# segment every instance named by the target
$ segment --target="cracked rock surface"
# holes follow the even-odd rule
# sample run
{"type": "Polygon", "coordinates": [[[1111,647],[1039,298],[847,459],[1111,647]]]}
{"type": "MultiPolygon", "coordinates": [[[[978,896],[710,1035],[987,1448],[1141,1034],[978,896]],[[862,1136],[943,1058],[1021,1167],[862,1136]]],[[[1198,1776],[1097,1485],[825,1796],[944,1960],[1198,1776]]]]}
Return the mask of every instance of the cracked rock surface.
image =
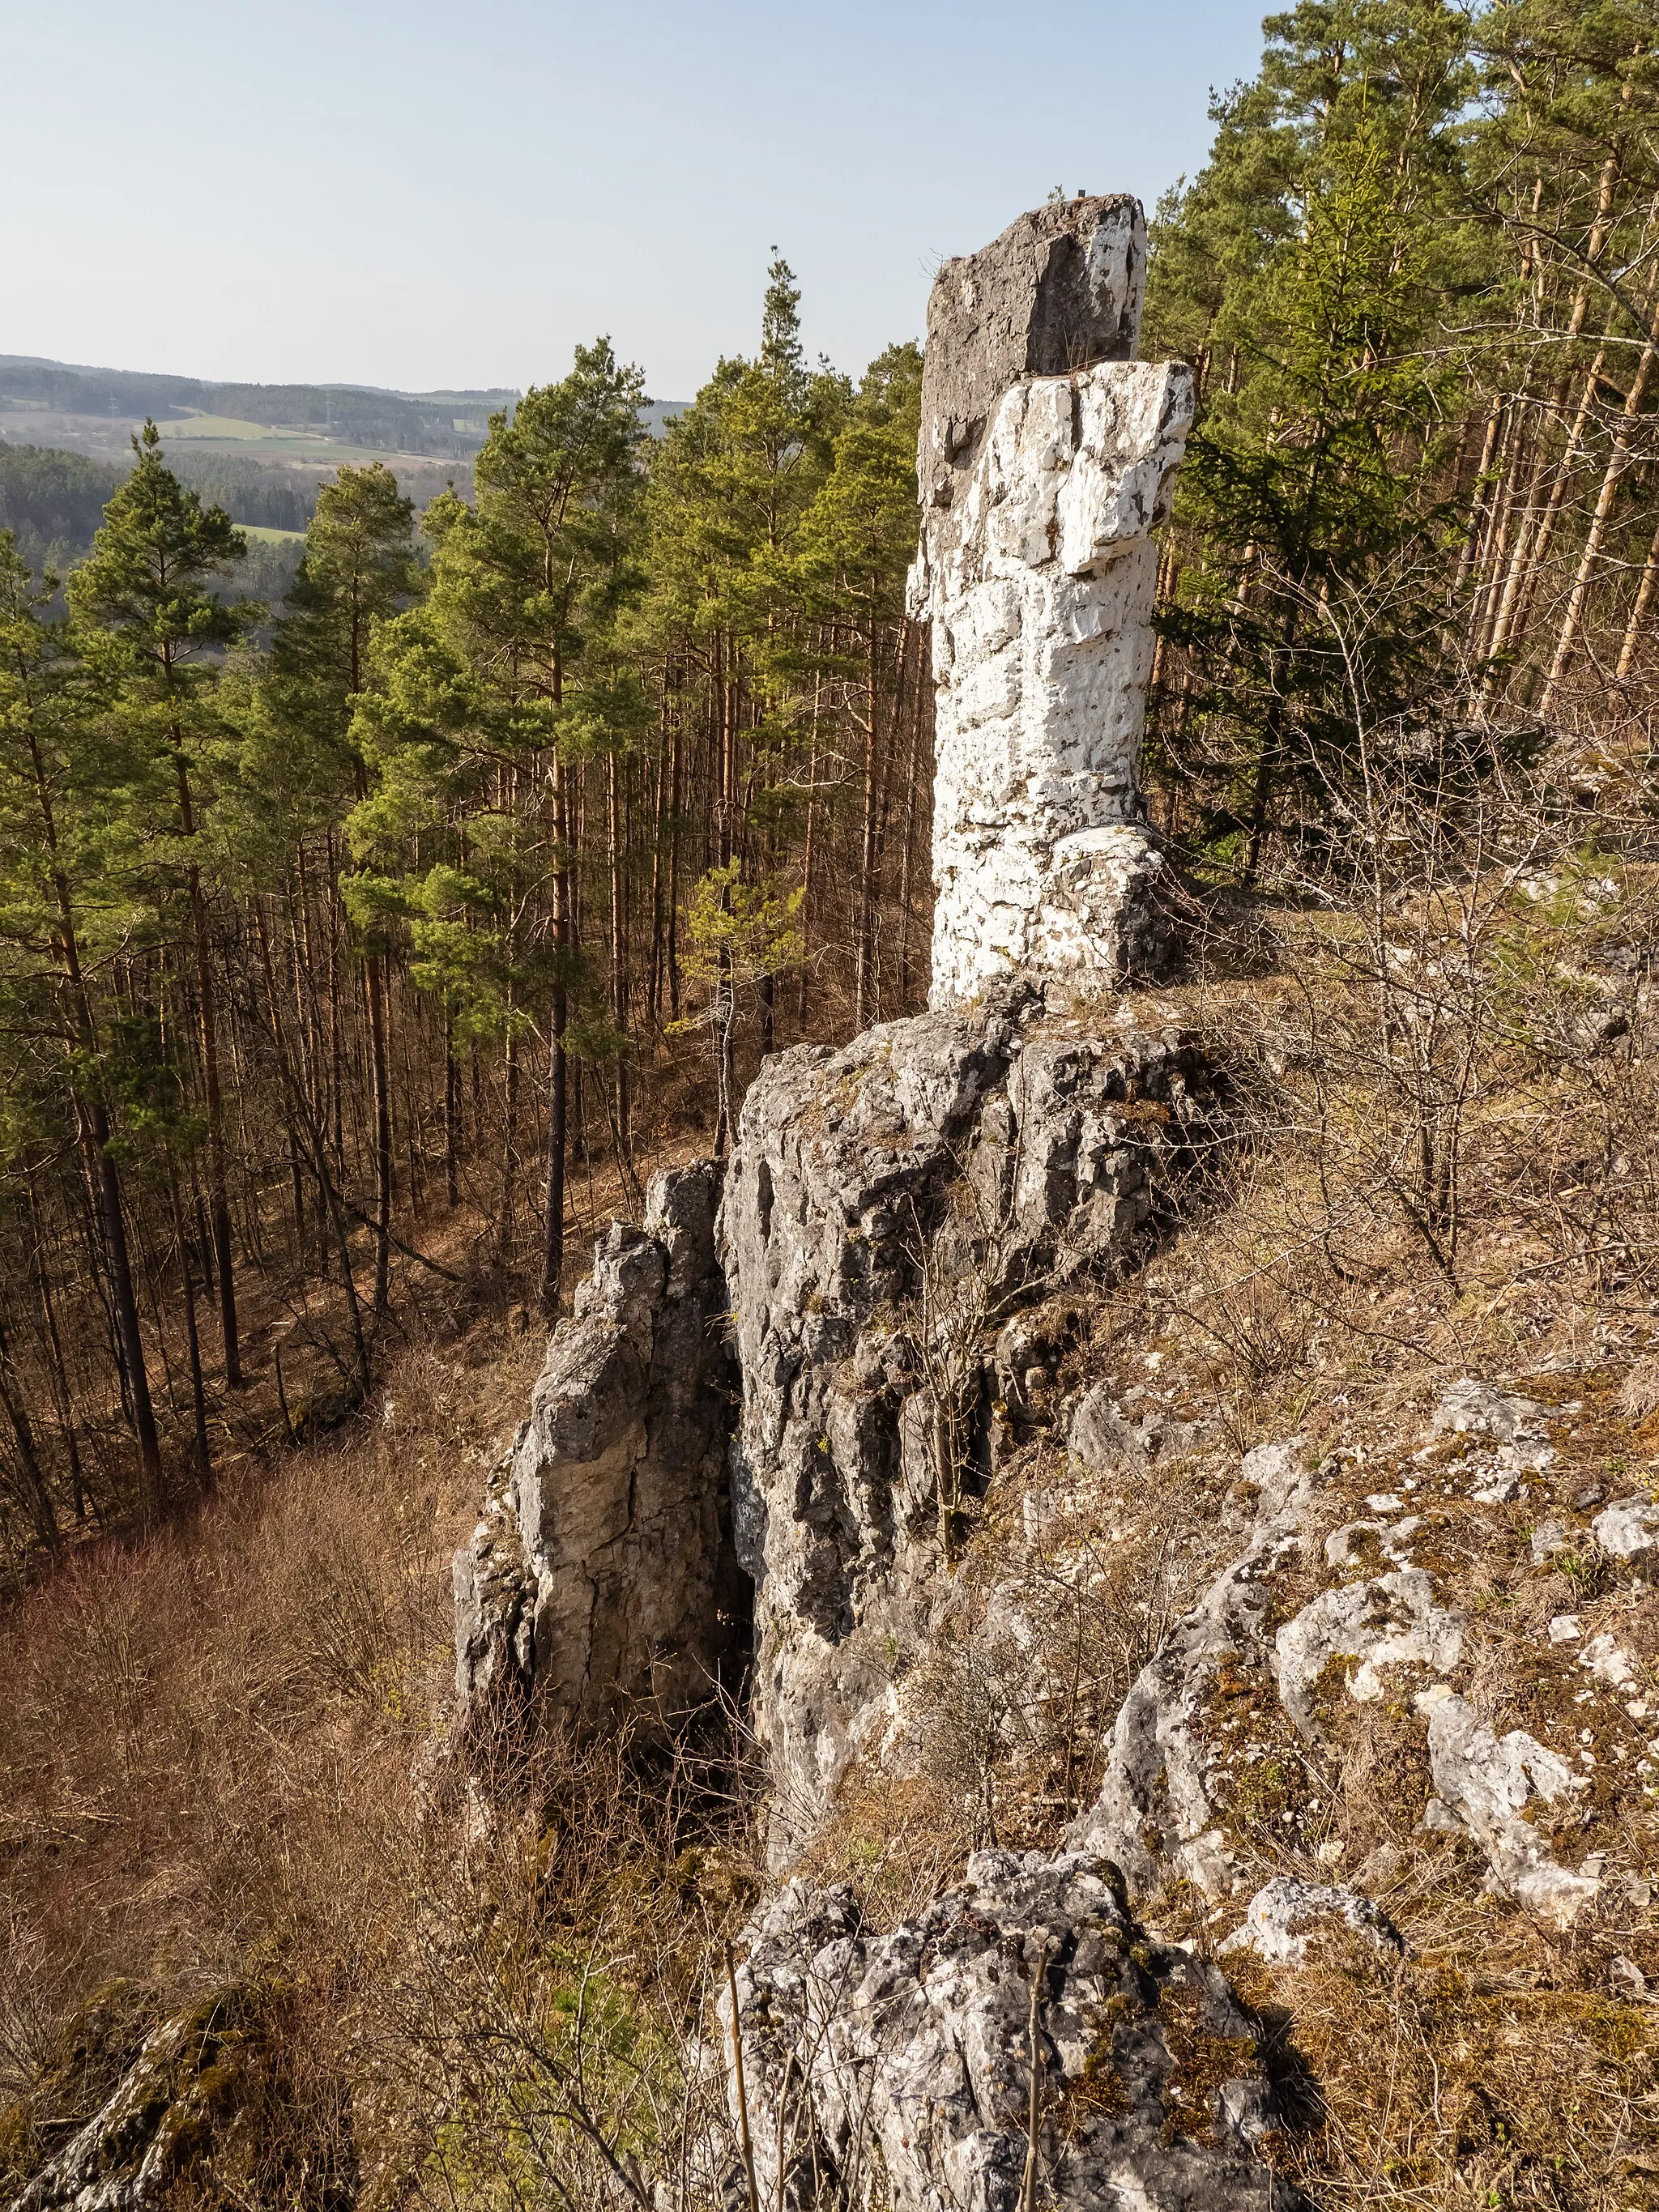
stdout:
{"type": "Polygon", "coordinates": [[[1018,2212],[1029,2152],[1034,2008],[1038,2080],[1037,2203],[1082,2212],[1283,2212],[1302,2200],[1262,2162],[1255,2149],[1275,2118],[1252,2026],[1219,1973],[1182,1951],[1152,1944],[1130,1917],[1109,1870],[1085,1855],[987,1852],[971,1857],[964,1886],[938,1897],[918,1919],[881,1935],[864,1931],[848,1891],[792,1881],[748,1929],[735,1984],[757,2171],[789,2212],[851,2212],[882,2181],[894,2212],[1018,2212]]]}
{"type": "Polygon", "coordinates": [[[700,1162],[653,1178],[641,1230],[614,1223],[596,1245],[593,1274],[578,1291],[574,1316],[556,1328],[526,1421],[491,1486],[482,1522],[455,1561],[458,1694],[464,1710],[477,1699],[541,1695],[576,1717],[596,1719],[620,1705],[648,1703],[669,1717],[705,1700],[738,1635],[745,1603],[732,1547],[726,1464],[732,1393],[722,1333],[726,1288],[714,1256],[713,1224],[720,1184],[718,1166],[700,1162]]]}
{"type": "Polygon", "coordinates": [[[840,1050],[802,1046],[765,1062],[744,1102],[719,1224],[743,1397],[732,1468],[738,1556],[756,1583],[755,1719],[778,1794],[775,1846],[781,1860],[816,1824],[856,1753],[878,1748],[899,1715],[895,1683],[949,1586],[943,1576],[937,1443],[945,1355],[962,1351],[951,1416],[971,1486],[988,1474],[991,1407],[981,1346],[994,1322],[1054,1283],[1121,1268],[1139,1248],[1207,1127],[1212,1084],[1204,1060],[1180,1034],[1091,1036],[1037,1019],[1032,997],[1018,994],[972,1012],[936,1012],[877,1028],[840,1050]]]}

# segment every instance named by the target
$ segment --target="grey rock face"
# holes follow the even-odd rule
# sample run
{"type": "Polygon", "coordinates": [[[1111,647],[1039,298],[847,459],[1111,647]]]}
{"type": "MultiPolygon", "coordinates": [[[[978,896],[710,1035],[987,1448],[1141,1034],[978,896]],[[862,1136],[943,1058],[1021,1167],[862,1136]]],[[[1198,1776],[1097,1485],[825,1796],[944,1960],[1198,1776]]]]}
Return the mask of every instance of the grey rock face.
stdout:
{"type": "Polygon", "coordinates": [[[492,1484],[483,1522],[455,1562],[458,1694],[464,1708],[481,1698],[538,1693],[579,1718],[596,1719],[619,1705],[653,1702],[665,1717],[706,1699],[744,1613],[726,1504],[726,1455],[732,1394],[721,1331],[726,1295],[712,1241],[720,1170],[702,1162],[653,1178],[641,1231],[614,1224],[597,1244],[592,1276],[578,1291],[574,1316],[556,1329],[527,1420],[492,1484]]]}
{"type": "Polygon", "coordinates": [[[969,1861],[966,1887],[939,1898],[918,1920],[879,1936],[862,1931],[848,1892],[792,1881],[747,1933],[748,1956],[735,1976],[750,2121],[763,2202],[800,2212],[853,2212],[880,2175],[895,2212],[1018,2212],[1029,2149],[1034,1983],[1038,2081],[1037,2203],[1073,2212],[1270,2212],[1301,2201],[1252,2154],[1274,2115],[1251,2027],[1221,1976],[1182,1952],[1152,1945],[1128,1916],[1109,1869],[1085,1856],[981,1852],[969,1861]]]}
{"type": "Polygon", "coordinates": [[[1645,1495],[1639,1493],[1615,1501],[1595,1516],[1591,1527],[1597,1541],[1609,1554],[1622,1560],[1634,1559],[1659,1548],[1659,1505],[1645,1495]]]}
{"type": "Polygon", "coordinates": [[[1223,1666],[1266,1668],[1269,1651],[1265,1628],[1275,1568],[1298,1547],[1302,1522],[1317,1481],[1297,1439],[1256,1448],[1243,1458],[1240,1478],[1259,1492],[1255,1522],[1246,1547],[1171,1632],[1132,1686],[1114,1727],[1104,1781],[1096,1803],[1071,1832],[1079,1848],[1104,1854],[1122,1868],[1135,1896],[1150,1896],[1171,1875],[1182,1876],[1207,1895],[1229,1889],[1237,1871],[1219,1820],[1215,1754],[1205,1726],[1206,1709],[1223,1666]]]}
{"type": "MultiPolygon", "coordinates": [[[[1073,1843],[1117,1862],[1135,1899],[1149,1900],[1177,1879],[1212,1898],[1243,1891],[1252,1855],[1229,1825],[1232,1796],[1279,1735],[1340,1759],[1346,1711],[1407,1698],[1419,1721],[1434,1790],[1423,1825],[1474,1842],[1495,1887],[1564,1927],[1598,1893],[1595,1867],[1571,1871],[1552,1855],[1550,1826],[1571,1827],[1574,1803],[1589,1785],[1559,1753],[1519,1729],[1498,1737],[1451,1680],[1472,1676],[1468,1620],[1436,1571],[1413,1561],[1411,1547],[1427,1530],[1425,1516],[1347,1520],[1318,1535],[1321,1496],[1338,1462],[1310,1470],[1294,1440],[1252,1450],[1240,1466],[1243,1487],[1255,1493],[1255,1523],[1244,1548],[1174,1628],[1133,1683],[1117,1717],[1099,1798],[1070,1832],[1073,1843]],[[1310,1568],[1328,1586],[1306,1595],[1310,1568]],[[1299,1587],[1294,1612],[1285,1600],[1292,1575],[1299,1587]]],[[[1497,1438],[1547,1463],[1541,1407],[1467,1381],[1449,1391],[1429,1425],[1431,1441],[1451,1434],[1497,1438]]],[[[1297,1916],[1340,1893],[1291,1882],[1260,1890],[1232,1943],[1271,1957],[1292,1958],[1297,1916]]],[[[1634,1662],[1607,1633],[1587,1647],[1579,1664],[1617,1696],[1634,1683],[1634,1662]]],[[[1577,1617],[1559,1616],[1547,1628],[1551,1645],[1577,1640],[1577,1617]]],[[[1403,1496],[1376,1492],[1364,1501],[1379,1514],[1401,1507],[1403,1496]]],[[[1115,1437],[1101,1435],[1103,1453],[1121,1449],[1115,1437]]]]}
{"type": "Polygon", "coordinates": [[[1064,376],[1101,362],[1133,361],[1138,341],[1147,259],[1146,227],[1139,202],[1127,195],[1082,198],[1024,214],[981,252],[946,260],[938,271],[928,307],[919,470],[924,499],[948,504],[951,471],[963,467],[1003,393],[1028,376],[1064,376]]]}
{"type": "Polygon", "coordinates": [[[732,1471],[738,1558],[756,1583],[755,1717],[777,1785],[779,1852],[811,1830],[860,1746],[877,1747],[898,1711],[894,1684],[941,1598],[941,1532],[951,1509],[936,1473],[942,1454],[969,1491],[987,1473],[991,1340],[1019,1302],[1082,1273],[1121,1267],[1137,1249],[1213,1109],[1203,1058],[1177,1034],[1100,1039],[1018,1021],[1029,996],[972,1014],[933,1013],[875,1029],[838,1052],[803,1046],[765,1063],[744,1101],[718,1230],[744,1393],[732,1471]]]}
{"type": "Polygon", "coordinates": [[[1565,1927],[1598,1892],[1597,1879],[1565,1869],[1551,1855],[1547,1842],[1524,1815],[1528,1799],[1534,1796],[1547,1807],[1589,1787],[1560,1758],[1524,1731],[1512,1730],[1499,1739],[1464,1698],[1438,1685],[1416,1701],[1427,1713],[1427,1742],[1437,1799],[1431,1802],[1425,1824],[1448,1832],[1468,1832],[1481,1846],[1497,1884],[1530,1909],[1565,1927]]]}

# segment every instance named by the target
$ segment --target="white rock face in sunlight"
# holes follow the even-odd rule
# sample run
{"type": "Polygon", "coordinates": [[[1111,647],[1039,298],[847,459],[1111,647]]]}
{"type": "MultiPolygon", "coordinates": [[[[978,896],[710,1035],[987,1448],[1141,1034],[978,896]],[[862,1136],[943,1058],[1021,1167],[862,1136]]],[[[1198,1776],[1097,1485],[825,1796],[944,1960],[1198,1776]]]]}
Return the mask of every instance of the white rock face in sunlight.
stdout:
{"type": "Polygon", "coordinates": [[[1157,571],[1152,531],[1164,519],[1194,410],[1193,380],[1185,365],[1133,362],[1145,240],[1133,202],[1079,201],[1024,219],[981,254],[944,264],[930,309],[921,465],[925,508],[910,603],[932,620],[936,705],[933,1004],[959,1004],[1010,971],[1111,988],[1159,965],[1170,932],[1158,894],[1164,860],[1143,822],[1139,774],[1157,571]],[[951,361],[950,348],[993,356],[1015,380],[990,400],[985,361],[951,361]],[[1024,356],[1004,327],[1011,289],[1030,318],[1024,356]],[[1069,317],[1059,342],[1043,302],[1054,286],[1066,287],[1069,317]],[[975,324],[969,309],[992,295],[1005,302],[994,329],[975,324]],[[982,416],[955,410],[983,401],[982,416]]]}

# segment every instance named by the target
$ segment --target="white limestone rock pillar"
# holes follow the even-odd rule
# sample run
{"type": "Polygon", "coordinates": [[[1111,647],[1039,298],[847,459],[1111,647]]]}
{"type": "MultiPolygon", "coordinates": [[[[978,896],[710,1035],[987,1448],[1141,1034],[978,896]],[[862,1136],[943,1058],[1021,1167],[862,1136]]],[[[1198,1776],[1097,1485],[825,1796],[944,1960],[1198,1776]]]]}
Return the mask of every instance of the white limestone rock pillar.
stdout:
{"type": "Polygon", "coordinates": [[[945,264],[933,289],[919,465],[925,507],[910,604],[931,619],[936,696],[935,916],[931,1003],[939,1007],[970,1000],[1012,970],[1067,983],[1080,992],[1114,988],[1156,965],[1169,929],[1158,890],[1164,859],[1144,823],[1139,775],[1158,567],[1151,532],[1164,519],[1193,412],[1193,379],[1184,364],[1133,362],[1146,246],[1138,204],[1115,199],[1073,202],[1023,218],[982,254],[945,264]]]}

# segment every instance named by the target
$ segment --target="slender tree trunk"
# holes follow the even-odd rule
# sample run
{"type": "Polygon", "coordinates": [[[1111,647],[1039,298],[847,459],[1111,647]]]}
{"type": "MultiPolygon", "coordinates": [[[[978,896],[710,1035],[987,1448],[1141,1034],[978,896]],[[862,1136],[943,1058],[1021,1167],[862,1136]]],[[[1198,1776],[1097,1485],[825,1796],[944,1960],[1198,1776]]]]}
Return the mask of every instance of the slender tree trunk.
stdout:
{"type": "MultiPolygon", "coordinates": [[[[118,1368],[140,1454],[140,1509],[147,1519],[159,1508],[161,1487],[160,1451],[133,1279],[118,1170],[109,1149],[111,1133],[104,1103],[96,1094],[76,1089],[75,1103],[110,1291],[118,1368]]],[[[67,877],[58,865],[55,820],[46,765],[32,738],[28,740],[44,843],[52,867],[59,967],[71,1028],[88,1067],[95,1068],[99,1044],[91,1000],[80,961],[78,940],[67,877]]]]}
{"type": "Polygon", "coordinates": [[[1627,623],[1616,670],[1616,679],[1621,682],[1627,678],[1633,668],[1641,635],[1653,604],[1656,589],[1659,589],[1659,526],[1656,526],[1636,596],[1627,623]]]}
{"type": "Polygon", "coordinates": [[[862,817],[860,878],[858,885],[855,955],[855,1030],[860,1033],[868,1026],[874,1006],[874,982],[872,969],[877,829],[877,772],[878,745],[878,632],[874,613],[875,582],[871,580],[871,612],[867,634],[866,714],[862,782],[862,817]]]}
{"type": "Polygon", "coordinates": [[[814,883],[815,843],[817,814],[817,786],[819,759],[819,729],[823,673],[820,664],[815,670],[813,702],[809,744],[806,811],[804,833],[802,915],[802,951],[797,1002],[797,1026],[804,1035],[806,1025],[811,958],[811,935],[814,883]]]}
{"type": "Polygon", "coordinates": [[[74,1415],[72,1397],[63,1346],[52,1294],[46,1256],[46,1241],[42,1234],[33,1187],[28,1193],[33,1268],[51,1362],[56,1413],[70,1469],[73,1509],[77,1524],[85,1523],[87,1498],[84,1475],[74,1415]]]}
{"type": "Polygon", "coordinates": [[[59,1547],[61,1534],[46,1478],[40,1459],[26,1396],[15,1367],[9,1334],[0,1322],[0,1398],[12,1433],[27,1496],[29,1512],[38,1540],[54,1553],[59,1547]]]}
{"type": "Polygon", "coordinates": [[[205,1486],[211,1479],[212,1469],[207,1425],[205,1397],[198,1332],[196,1296],[189,1241],[186,1237],[176,1175],[169,1165],[167,1184],[181,1287],[191,1394],[194,1451],[199,1480],[205,1486]]]}
{"type": "Polygon", "coordinates": [[[618,1170],[629,1210],[639,1212],[642,1199],[632,1158],[629,1063],[630,998],[626,898],[626,832],[618,754],[613,748],[607,763],[607,835],[609,848],[611,915],[610,953],[613,1018],[617,1038],[615,1073],[615,1141],[618,1170]]]}
{"type": "MultiPolygon", "coordinates": [[[[1586,375],[1580,404],[1570,432],[1568,441],[1536,521],[1523,514],[1505,578],[1492,632],[1490,653],[1500,654],[1519,626],[1534,580],[1544,568],[1565,495],[1580,455],[1605,361],[1605,349],[1598,352],[1586,375]]],[[[1541,458],[1534,484],[1541,489],[1541,458]]]]}
{"type": "Polygon", "coordinates": [[[1619,487],[1628,463],[1631,440],[1659,357],[1659,322],[1655,323],[1644,346],[1626,401],[1621,424],[1615,438],[1560,629],[1539,708],[1540,717],[1549,714],[1577,641],[1589,592],[1600,560],[1619,487]]]}
{"type": "MultiPolygon", "coordinates": [[[[216,1272],[226,1381],[232,1389],[240,1387],[242,1381],[232,1251],[218,1052],[216,999],[205,902],[198,866],[192,859],[186,867],[186,885],[197,966],[199,1031],[207,1128],[210,1214],[216,1253],[216,1272]]],[[[185,840],[196,835],[191,791],[180,731],[173,730],[174,759],[180,829],[185,840]]]]}
{"type": "Polygon", "coordinates": [[[451,1209],[459,1205],[459,1071],[455,1059],[453,1017],[446,1006],[443,1025],[445,1073],[443,1121],[446,1194],[451,1209]]]}
{"type": "Polygon", "coordinates": [[[565,1230],[568,1102],[567,964],[573,951],[572,878],[570,862],[571,798],[568,768],[560,761],[554,769],[554,835],[556,854],[553,880],[556,967],[550,1015],[546,1175],[539,1299],[544,1317],[551,1323],[561,1309],[565,1230]]]}
{"type": "MultiPolygon", "coordinates": [[[[918,650],[914,698],[911,706],[908,750],[906,774],[906,794],[899,895],[899,988],[902,1004],[908,1006],[910,991],[910,959],[909,946],[915,825],[918,813],[921,733],[928,674],[927,653],[918,650]]],[[[926,644],[925,635],[918,638],[919,647],[926,644]]]]}
{"type": "MultiPolygon", "coordinates": [[[[717,718],[718,766],[716,813],[719,865],[723,871],[731,868],[735,849],[735,738],[733,698],[736,684],[735,649],[729,676],[722,682],[720,634],[716,632],[714,648],[714,703],[717,718]]],[[[714,1039],[716,1050],[718,1102],[714,1150],[716,1158],[724,1158],[734,1136],[735,1097],[735,981],[729,947],[722,940],[716,960],[714,1039]]],[[[730,906],[730,885],[722,888],[722,906],[730,906]]]]}
{"type": "Polygon", "coordinates": [[[386,1312],[389,1296],[390,1226],[393,1196],[392,1137],[383,963],[377,955],[369,954],[363,963],[370,1044],[371,1098],[374,1127],[375,1247],[372,1309],[377,1316],[386,1312]]]}
{"type": "Polygon", "coordinates": [[[647,990],[647,1018],[653,1027],[659,1024],[662,996],[664,945],[664,894],[666,859],[665,839],[668,782],[669,660],[665,654],[659,710],[659,744],[653,778],[653,824],[651,904],[651,948],[647,990]]]}
{"type": "Polygon", "coordinates": [[[1503,416],[1502,394],[1493,397],[1487,416],[1480,456],[1475,476],[1475,495],[1471,503],[1470,518],[1460,553],[1451,597],[1454,607],[1461,601],[1471,574],[1482,528],[1490,507],[1489,492],[1480,488],[1487,485],[1503,416]]]}
{"type": "Polygon", "coordinates": [[[88,1130],[103,1242],[106,1256],[118,1335],[131,1402],[131,1415],[140,1456],[140,1508],[146,1520],[154,1516],[161,1504],[161,1460],[118,1170],[110,1152],[111,1131],[102,1103],[94,1102],[89,1109],[88,1130]]]}

